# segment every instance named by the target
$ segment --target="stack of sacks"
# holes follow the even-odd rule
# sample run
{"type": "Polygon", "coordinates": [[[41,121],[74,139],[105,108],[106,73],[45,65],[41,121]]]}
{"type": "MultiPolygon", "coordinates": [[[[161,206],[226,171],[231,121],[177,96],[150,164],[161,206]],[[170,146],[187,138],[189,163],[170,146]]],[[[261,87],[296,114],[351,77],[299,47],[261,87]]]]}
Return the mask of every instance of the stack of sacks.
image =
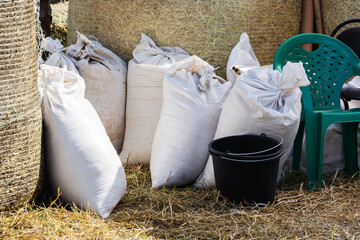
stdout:
{"type": "Polygon", "coordinates": [[[153,40],[143,34],[140,42],[133,51],[133,58],[129,63],[128,67],[126,109],[126,126],[124,144],[120,157],[124,163],[137,164],[149,164],[151,152],[152,143],[156,127],[159,120],[162,104],[162,90],[164,74],[173,64],[190,56],[189,54],[179,47],[157,47],[153,40]]]}
{"type": "MultiPolygon", "coordinates": [[[[323,162],[322,173],[325,174],[331,173],[345,168],[345,164],[343,146],[342,127],[341,123],[336,123],[329,126],[325,133],[324,139],[323,162]]],[[[302,148],[301,163],[301,170],[306,172],[306,140],[304,136],[302,148]]],[[[343,88],[360,88],[360,77],[356,76],[349,82],[344,84],[343,88]]],[[[349,109],[356,108],[360,108],[360,100],[352,100],[348,102],[349,106],[349,109]]],[[[359,148],[360,140],[360,132],[359,129],[357,134],[358,140],[358,163],[360,163],[360,146],[359,148]]],[[[343,102],[340,103],[343,104],[343,102]]]]}
{"type": "Polygon", "coordinates": [[[77,43],[68,47],[66,51],[67,56],[71,59],[79,72],[80,76],[85,80],[86,87],[85,94],[85,98],[89,100],[97,112],[116,151],[120,153],[123,143],[125,127],[125,112],[126,86],[127,64],[115,54],[103,46],[98,42],[92,41],[82,34],[77,33],[77,43]]]}
{"type": "Polygon", "coordinates": [[[126,192],[126,181],[124,169],[116,151],[111,142],[99,117],[89,101],[85,99],[85,81],[77,72],[71,61],[63,54],[59,52],[49,58],[48,63],[53,64],[57,62],[58,66],[42,65],[39,74],[39,89],[42,101],[43,115],[46,131],[46,157],[48,174],[50,178],[50,183],[54,190],[60,189],[62,199],[70,203],[74,202],[79,208],[87,208],[106,218],[126,192]]]}
{"type": "Polygon", "coordinates": [[[213,67],[195,55],[173,65],[171,69],[165,73],[163,89],[163,106],[161,112],[160,119],[156,129],[152,149],[150,165],[152,182],[152,186],[157,188],[165,186],[167,187],[180,186],[191,184],[199,177],[205,166],[208,156],[208,145],[212,140],[215,133],[223,103],[231,88],[232,84],[215,75],[213,67]]]}
{"type": "MultiPolygon", "coordinates": [[[[255,56],[252,51],[246,35],[241,35],[240,45],[245,44],[245,47],[235,47],[242,50],[239,53],[244,51],[249,53],[237,56],[240,62],[237,64],[232,64],[241,66],[240,71],[241,75],[237,76],[236,82],[224,104],[215,135],[215,139],[232,135],[251,134],[259,134],[277,135],[283,137],[283,154],[279,162],[279,179],[282,173],[283,167],[291,152],[293,142],[297,133],[301,111],[301,93],[300,86],[304,86],[309,84],[306,74],[301,63],[288,63],[284,66],[282,74],[278,70],[273,70],[271,65],[262,67],[250,68],[257,65],[255,56]],[[249,56],[253,56],[253,58],[246,58],[249,56]],[[241,56],[247,56],[243,59],[241,56]]],[[[196,187],[206,187],[215,185],[213,165],[211,156],[210,156],[204,171],[196,183],[196,187]]],[[[228,68],[232,68],[231,64],[228,64],[228,68]]],[[[232,54],[236,53],[235,49],[232,54]]]]}

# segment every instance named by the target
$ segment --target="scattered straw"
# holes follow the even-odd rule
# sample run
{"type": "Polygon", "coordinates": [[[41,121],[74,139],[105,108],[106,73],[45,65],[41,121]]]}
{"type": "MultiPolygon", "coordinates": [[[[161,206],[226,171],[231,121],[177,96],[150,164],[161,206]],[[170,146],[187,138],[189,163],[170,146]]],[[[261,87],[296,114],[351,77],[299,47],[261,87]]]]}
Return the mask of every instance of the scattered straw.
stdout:
{"type": "Polygon", "coordinates": [[[108,219],[104,220],[89,212],[80,210],[73,206],[64,206],[60,201],[56,201],[52,206],[42,207],[43,203],[36,205],[29,205],[17,211],[0,213],[0,235],[4,239],[108,239],[256,239],[360,239],[360,215],[359,200],[360,180],[347,177],[344,173],[340,172],[336,175],[328,175],[324,176],[325,187],[318,191],[310,192],[306,190],[306,175],[297,173],[292,173],[278,186],[275,203],[264,206],[235,206],[218,198],[218,192],[214,189],[200,190],[192,187],[164,189],[152,189],[149,168],[145,166],[130,166],[125,167],[128,183],[128,192],[115,209],[108,219]]]}

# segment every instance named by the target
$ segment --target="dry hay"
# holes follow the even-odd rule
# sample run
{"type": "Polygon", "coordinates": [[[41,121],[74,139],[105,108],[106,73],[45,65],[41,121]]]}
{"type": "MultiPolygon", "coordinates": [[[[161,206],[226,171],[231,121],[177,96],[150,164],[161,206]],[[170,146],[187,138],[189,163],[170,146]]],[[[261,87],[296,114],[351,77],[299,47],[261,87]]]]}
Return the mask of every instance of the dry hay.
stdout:
{"type": "MultiPolygon", "coordinates": [[[[345,21],[355,18],[359,18],[360,8],[360,0],[343,1],[335,0],[322,0],[321,3],[322,15],[323,19],[324,33],[330,35],[336,26],[345,21]]],[[[344,30],[350,27],[359,26],[359,23],[351,23],[340,29],[339,33],[344,30]]]]}
{"type": "Polygon", "coordinates": [[[39,178],[41,166],[41,124],[42,118],[37,83],[37,54],[34,3],[34,0],[20,0],[16,1],[0,1],[0,102],[0,209],[16,207],[24,202],[29,200],[40,185],[39,178]]]}
{"type": "Polygon", "coordinates": [[[67,33],[67,26],[68,6],[68,1],[59,1],[56,3],[51,4],[52,14],[53,20],[52,18],[51,31],[51,37],[55,39],[57,38],[61,41],[63,45],[66,45],[67,33]]]}
{"type": "Polygon", "coordinates": [[[232,49],[237,43],[242,32],[247,32],[256,55],[262,65],[271,64],[275,53],[280,44],[288,38],[299,33],[301,1],[297,0],[254,0],[250,1],[224,0],[199,0],[195,1],[173,0],[126,0],[120,2],[116,0],[95,0],[91,1],[83,0],[71,0],[69,6],[68,31],[68,44],[76,42],[76,31],[95,36],[102,44],[127,61],[132,58],[132,52],[136,44],[140,41],[141,33],[147,34],[160,46],[178,46],[183,48],[192,55],[196,55],[207,61],[215,67],[219,67],[218,74],[224,77],[227,60],[232,49]]]}
{"type": "Polygon", "coordinates": [[[115,209],[108,219],[104,220],[89,212],[80,210],[72,206],[64,206],[58,201],[54,201],[52,205],[48,207],[29,205],[17,211],[0,213],[0,238],[5,239],[153,239],[299,239],[360,239],[360,215],[359,200],[360,180],[346,177],[342,172],[338,175],[329,175],[324,177],[326,186],[319,191],[308,192],[302,184],[305,180],[305,174],[293,173],[282,183],[278,186],[275,203],[265,206],[235,206],[223,200],[219,200],[218,193],[215,189],[201,190],[190,187],[157,190],[151,188],[149,167],[143,166],[126,166],[128,185],[128,192],[115,209]]]}

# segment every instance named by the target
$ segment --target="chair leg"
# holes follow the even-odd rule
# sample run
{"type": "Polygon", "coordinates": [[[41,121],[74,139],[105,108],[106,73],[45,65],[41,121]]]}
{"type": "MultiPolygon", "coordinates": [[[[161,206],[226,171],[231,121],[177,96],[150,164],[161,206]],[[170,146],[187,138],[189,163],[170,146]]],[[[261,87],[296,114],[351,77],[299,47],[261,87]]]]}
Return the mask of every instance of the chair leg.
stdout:
{"type": "Polygon", "coordinates": [[[316,171],[317,175],[316,177],[319,188],[322,184],[322,173],[323,159],[324,141],[325,134],[329,124],[324,124],[322,121],[318,134],[318,139],[316,145],[317,147],[316,152],[317,150],[316,161],[316,171]]]}
{"type": "Polygon", "coordinates": [[[301,121],[299,127],[295,140],[294,139],[293,154],[292,169],[295,170],[299,170],[300,166],[301,156],[302,150],[302,146],[304,130],[305,122],[303,121],[301,121]]]}
{"type": "Polygon", "coordinates": [[[306,139],[306,150],[307,164],[308,186],[308,190],[313,190],[321,187],[322,183],[322,163],[323,157],[324,137],[326,130],[328,126],[326,123],[322,122],[320,116],[315,115],[307,119],[307,123],[310,123],[305,125],[306,139]]]}
{"type": "Polygon", "coordinates": [[[356,123],[342,123],[343,139],[344,154],[345,162],[345,171],[351,176],[353,176],[357,171],[358,173],[358,165],[357,140],[357,136],[358,122],[354,122],[356,123]]]}
{"type": "Polygon", "coordinates": [[[313,190],[321,186],[319,184],[317,181],[318,179],[318,172],[317,174],[318,169],[317,156],[318,144],[320,140],[320,135],[321,135],[318,131],[316,122],[317,122],[315,118],[315,121],[305,125],[306,133],[306,150],[307,170],[308,186],[308,190],[313,190]]]}

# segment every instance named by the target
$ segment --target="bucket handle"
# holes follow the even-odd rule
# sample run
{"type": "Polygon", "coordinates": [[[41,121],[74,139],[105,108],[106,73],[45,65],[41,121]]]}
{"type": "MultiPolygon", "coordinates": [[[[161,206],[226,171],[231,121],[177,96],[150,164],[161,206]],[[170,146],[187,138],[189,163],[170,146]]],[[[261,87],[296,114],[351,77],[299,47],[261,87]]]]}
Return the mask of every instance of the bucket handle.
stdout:
{"type": "MultiPolygon", "coordinates": [[[[283,142],[283,138],[281,136],[275,135],[271,135],[270,138],[274,137],[278,137],[276,138],[280,139],[279,144],[278,144],[273,147],[272,148],[257,152],[251,154],[256,154],[267,151],[274,149],[280,146],[283,142]]],[[[235,156],[233,157],[239,156],[243,156],[244,154],[231,153],[230,150],[228,150],[224,153],[229,156],[235,156]]],[[[262,137],[266,137],[268,136],[264,133],[261,133],[260,136],[262,137]]]]}

